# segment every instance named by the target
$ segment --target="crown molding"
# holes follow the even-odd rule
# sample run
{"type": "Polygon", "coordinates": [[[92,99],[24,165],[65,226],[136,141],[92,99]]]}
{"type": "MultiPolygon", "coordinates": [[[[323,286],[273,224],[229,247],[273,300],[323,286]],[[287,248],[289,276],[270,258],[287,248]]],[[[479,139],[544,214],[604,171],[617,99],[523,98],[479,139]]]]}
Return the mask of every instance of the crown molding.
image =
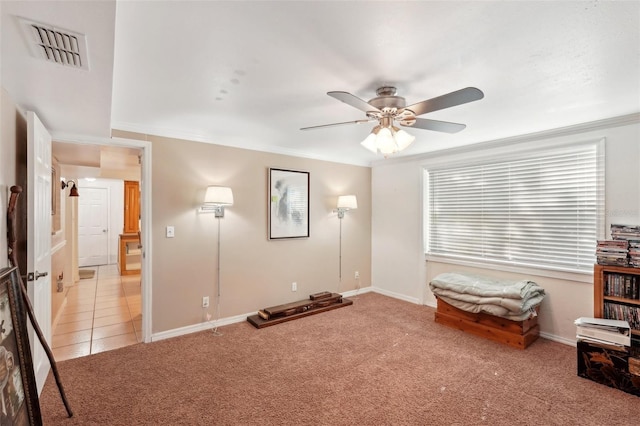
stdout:
{"type": "Polygon", "coordinates": [[[257,144],[243,145],[214,141],[212,136],[194,133],[180,131],[157,127],[141,126],[135,124],[123,122],[112,123],[112,130],[117,130],[138,133],[144,135],[151,135],[168,138],[192,141],[235,148],[295,157],[316,160],[359,166],[371,167],[371,161],[353,161],[341,160],[331,156],[314,155],[295,150],[281,148],[257,144]]]}
{"type": "Polygon", "coordinates": [[[454,155],[462,153],[467,153],[471,150],[476,149],[486,149],[497,148],[522,143],[567,136],[605,129],[626,126],[640,123],[640,112],[631,114],[568,126],[500,139],[468,144],[461,146],[403,157],[391,159],[377,160],[372,163],[372,167],[384,165],[404,163],[431,159],[435,157],[454,155]]]}

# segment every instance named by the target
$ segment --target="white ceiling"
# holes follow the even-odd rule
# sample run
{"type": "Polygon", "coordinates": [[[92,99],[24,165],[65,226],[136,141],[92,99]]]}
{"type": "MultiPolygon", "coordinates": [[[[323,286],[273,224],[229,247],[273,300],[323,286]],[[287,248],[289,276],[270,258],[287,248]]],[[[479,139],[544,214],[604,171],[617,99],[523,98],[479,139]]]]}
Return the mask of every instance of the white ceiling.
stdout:
{"type": "Polygon", "coordinates": [[[358,145],[373,127],[373,123],[304,131],[300,127],[363,119],[364,113],[326,95],[327,91],[346,91],[366,100],[374,97],[377,86],[394,84],[410,104],[470,86],[478,87],[486,94],[483,100],[423,115],[427,118],[467,124],[467,129],[454,135],[408,128],[417,137],[413,145],[399,155],[411,155],[640,112],[640,2],[568,1],[423,2],[385,1],[278,2],[270,1],[166,1],[2,2],[2,85],[20,107],[35,110],[52,132],[108,137],[113,128],[356,164],[368,164],[379,158],[358,145]],[[16,17],[25,17],[87,35],[90,71],[82,71],[32,58],[16,17]]]}

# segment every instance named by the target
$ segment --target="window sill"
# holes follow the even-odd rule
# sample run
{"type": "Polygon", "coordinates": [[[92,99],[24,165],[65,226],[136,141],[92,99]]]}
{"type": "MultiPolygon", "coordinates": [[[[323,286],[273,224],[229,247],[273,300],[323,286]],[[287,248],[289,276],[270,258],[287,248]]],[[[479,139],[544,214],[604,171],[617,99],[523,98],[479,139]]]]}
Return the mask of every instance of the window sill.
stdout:
{"type": "Polygon", "coordinates": [[[507,272],[511,272],[550,278],[593,284],[593,272],[587,272],[565,271],[540,268],[536,268],[528,266],[520,266],[500,263],[493,261],[482,261],[482,262],[450,257],[425,254],[425,262],[433,262],[450,264],[485,269],[507,272]]]}

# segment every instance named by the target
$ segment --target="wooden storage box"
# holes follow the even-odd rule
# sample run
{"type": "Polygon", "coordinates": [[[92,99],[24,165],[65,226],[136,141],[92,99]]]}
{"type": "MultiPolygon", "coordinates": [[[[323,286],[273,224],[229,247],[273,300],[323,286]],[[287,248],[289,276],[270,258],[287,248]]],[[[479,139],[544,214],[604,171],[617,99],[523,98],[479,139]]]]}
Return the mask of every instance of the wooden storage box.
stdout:
{"type": "Polygon", "coordinates": [[[577,375],[589,379],[601,384],[624,391],[640,397],[640,372],[637,367],[640,363],[640,358],[631,356],[627,351],[608,346],[585,341],[577,341],[577,375]]]}
{"type": "Polygon", "coordinates": [[[501,343],[520,349],[525,349],[539,337],[539,327],[537,323],[537,315],[531,318],[523,321],[512,321],[499,317],[483,313],[473,313],[461,310],[437,298],[437,310],[435,314],[435,321],[439,323],[501,343]]]}

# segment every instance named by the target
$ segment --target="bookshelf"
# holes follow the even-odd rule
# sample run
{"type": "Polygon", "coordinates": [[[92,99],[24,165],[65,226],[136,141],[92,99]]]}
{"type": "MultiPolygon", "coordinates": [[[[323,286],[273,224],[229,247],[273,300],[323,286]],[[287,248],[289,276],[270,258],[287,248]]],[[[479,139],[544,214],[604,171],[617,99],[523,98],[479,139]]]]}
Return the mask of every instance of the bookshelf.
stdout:
{"type": "Polygon", "coordinates": [[[596,264],[594,267],[594,317],[599,318],[603,318],[625,320],[630,323],[632,334],[640,339],[640,268],[625,267],[619,266],[609,266],[596,264]]]}

